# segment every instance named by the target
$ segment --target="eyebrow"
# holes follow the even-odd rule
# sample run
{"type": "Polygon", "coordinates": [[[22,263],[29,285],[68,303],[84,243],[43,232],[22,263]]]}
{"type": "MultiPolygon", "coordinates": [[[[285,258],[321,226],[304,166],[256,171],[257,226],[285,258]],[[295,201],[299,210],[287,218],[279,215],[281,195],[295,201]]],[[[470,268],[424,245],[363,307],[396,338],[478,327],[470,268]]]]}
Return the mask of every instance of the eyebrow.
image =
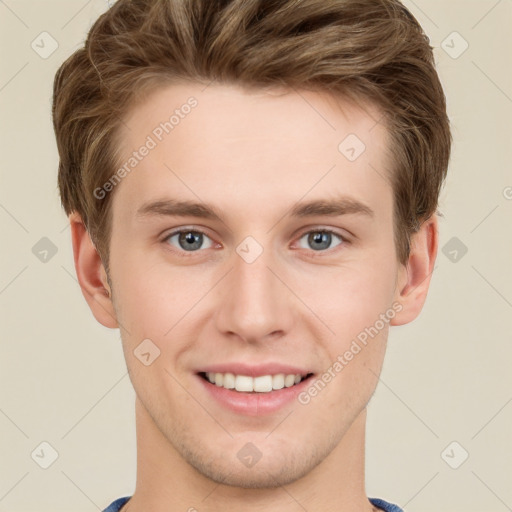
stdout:
{"type": "MultiPolygon", "coordinates": [[[[145,203],[136,211],[136,217],[159,216],[188,216],[218,221],[223,222],[221,213],[213,206],[206,203],[198,203],[186,200],[166,199],[145,203]]],[[[339,216],[351,214],[362,214],[373,218],[375,215],[374,211],[367,205],[355,199],[347,197],[339,197],[341,198],[328,200],[326,199],[314,200],[307,202],[298,203],[293,207],[289,213],[290,216],[300,218],[312,216],[339,216]]]]}

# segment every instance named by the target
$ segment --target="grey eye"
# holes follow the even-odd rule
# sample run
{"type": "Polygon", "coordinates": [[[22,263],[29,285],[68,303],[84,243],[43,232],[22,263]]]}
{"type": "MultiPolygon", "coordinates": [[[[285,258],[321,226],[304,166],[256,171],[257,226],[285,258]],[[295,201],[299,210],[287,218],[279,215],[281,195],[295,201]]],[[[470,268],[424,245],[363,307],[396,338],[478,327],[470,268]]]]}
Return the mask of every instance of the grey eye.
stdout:
{"type": "Polygon", "coordinates": [[[211,239],[205,234],[199,231],[191,230],[182,230],[173,233],[166,238],[167,241],[179,249],[189,252],[195,252],[199,249],[203,248],[209,248],[212,246],[211,239]],[[203,246],[206,239],[211,244],[206,247],[203,246]],[[177,239],[178,246],[172,241],[177,239]]]}
{"type": "Polygon", "coordinates": [[[305,247],[301,245],[301,248],[311,248],[316,251],[321,251],[327,249],[332,248],[331,244],[333,239],[333,236],[339,239],[341,241],[335,245],[339,245],[343,240],[341,236],[331,231],[327,230],[319,230],[315,231],[311,231],[303,235],[300,240],[302,240],[307,236],[307,240],[306,242],[310,247],[305,247]]]}

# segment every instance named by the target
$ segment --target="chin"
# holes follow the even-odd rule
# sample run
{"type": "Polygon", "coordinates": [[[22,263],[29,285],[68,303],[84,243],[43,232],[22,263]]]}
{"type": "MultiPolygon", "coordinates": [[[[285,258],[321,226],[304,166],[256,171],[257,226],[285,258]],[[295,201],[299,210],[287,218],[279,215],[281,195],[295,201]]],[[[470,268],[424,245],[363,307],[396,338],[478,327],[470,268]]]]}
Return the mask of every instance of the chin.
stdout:
{"type": "Polygon", "coordinates": [[[257,467],[240,469],[239,465],[229,468],[222,468],[211,466],[195,468],[206,477],[219,484],[233,487],[249,489],[265,489],[278,488],[284,485],[289,485],[307,474],[311,468],[305,467],[299,468],[295,466],[291,467],[288,465],[282,466],[276,470],[276,465],[271,464],[271,468],[268,464],[257,467]]]}
{"type": "Polygon", "coordinates": [[[245,453],[255,454],[256,448],[248,443],[240,448],[234,449],[228,457],[225,452],[217,454],[206,448],[202,450],[195,446],[181,446],[179,451],[184,459],[201,474],[207,478],[219,484],[240,488],[253,489],[265,489],[278,488],[292,483],[308,474],[315,467],[327,456],[332,447],[326,446],[324,451],[305,446],[301,448],[279,443],[281,451],[276,448],[260,451],[260,458],[255,462],[248,462],[249,467],[243,462],[245,453]]]}

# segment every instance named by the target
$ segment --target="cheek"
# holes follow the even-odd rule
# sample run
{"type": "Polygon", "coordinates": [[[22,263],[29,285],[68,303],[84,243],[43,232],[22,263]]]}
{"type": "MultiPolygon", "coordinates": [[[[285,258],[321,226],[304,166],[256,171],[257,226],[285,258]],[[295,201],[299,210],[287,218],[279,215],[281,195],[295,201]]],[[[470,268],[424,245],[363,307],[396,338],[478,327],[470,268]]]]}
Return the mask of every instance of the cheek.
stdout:
{"type": "MultiPolygon", "coordinates": [[[[118,318],[127,331],[130,344],[135,344],[146,338],[153,339],[158,342],[162,350],[169,345],[169,341],[180,332],[193,316],[197,316],[206,303],[205,297],[215,284],[218,276],[213,269],[197,266],[176,266],[164,261],[149,262],[143,257],[138,258],[134,256],[120,260],[115,268],[114,285],[116,296],[118,318]]],[[[173,346],[178,350],[178,346],[174,341],[173,346]]]]}
{"type": "Polygon", "coordinates": [[[361,330],[372,325],[391,307],[395,277],[392,273],[392,267],[388,265],[389,272],[380,271],[380,265],[372,264],[357,264],[339,269],[323,276],[319,273],[316,278],[309,281],[303,281],[297,295],[301,296],[311,309],[329,328],[333,336],[342,344],[357,336],[361,330]]]}
{"type": "MultiPolygon", "coordinates": [[[[338,420],[342,421],[347,411],[363,407],[369,400],[377,384],[384,357],[390,321],[394,314],[391,298],[394,280],[392,275],[365,267],[364,272],[349,272],[325,283],[324,292],[315,294],[316,312],[334,333],[327,334],[323,341],[328,360],[324,371],[325,381],[333,382],[332,386],[328,384],[330,391],[324,394],[318,403],[324,403],[325,407],[339,415],[338,420]]],[[[324,379],[320,374],[320,380],[324,379]]]]}
{"type": "Polygon", "coordinates": [[[148,337],[154,336],[160,337],[173,327],[177,316],[188,301],[185,296],[189,294],[185,285],[185,278],[177,272],[168,270],[164,273],[161,267],[145,268],[140,262],[136,262],[132,259],[119,262],[115,269],[113,281],[116,298],[117,311],[120,321],[129,333],[131,338],[148,337]]]}

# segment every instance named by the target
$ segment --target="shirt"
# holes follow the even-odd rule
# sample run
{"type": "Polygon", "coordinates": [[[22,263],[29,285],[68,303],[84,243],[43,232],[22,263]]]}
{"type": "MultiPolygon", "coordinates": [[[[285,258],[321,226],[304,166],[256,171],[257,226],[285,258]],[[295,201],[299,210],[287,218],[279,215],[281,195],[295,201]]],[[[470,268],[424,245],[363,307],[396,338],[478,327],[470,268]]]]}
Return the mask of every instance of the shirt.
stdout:
{"type": "MultiPolygon", "coordinates": [[[[369,501],[375,506],[381,509],[385,512],[404,512],[401,508],[396,505],[383,500],[378,498],[369,498],[369,501]]],[[[109,505],[103,512],[118,512],[121,508],[132,496],[128,496],[126,497],[122,497],[116,500],[109,505]]]]}

